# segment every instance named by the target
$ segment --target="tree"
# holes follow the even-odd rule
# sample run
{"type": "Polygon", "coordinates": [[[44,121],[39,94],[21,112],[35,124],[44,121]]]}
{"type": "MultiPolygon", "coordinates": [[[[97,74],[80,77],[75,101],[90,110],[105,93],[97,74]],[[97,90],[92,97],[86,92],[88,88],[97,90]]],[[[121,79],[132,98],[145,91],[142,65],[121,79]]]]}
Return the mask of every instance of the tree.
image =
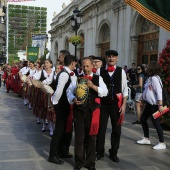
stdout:
{"type": "MultiPolygon", "coordinates": [[[[162,69],[161,74],[161,78],[163,85],[163,86],[167,88],[170,95],[170,40],[167,40],[167,41],[166,45],[160,54],[160,56],[158,62],[162,69]]],[[[169,113],[163,115],[161,118],[161,122],[164,126],[169,127],[170,127],[170,112],[167,112],[169,113]]]]}

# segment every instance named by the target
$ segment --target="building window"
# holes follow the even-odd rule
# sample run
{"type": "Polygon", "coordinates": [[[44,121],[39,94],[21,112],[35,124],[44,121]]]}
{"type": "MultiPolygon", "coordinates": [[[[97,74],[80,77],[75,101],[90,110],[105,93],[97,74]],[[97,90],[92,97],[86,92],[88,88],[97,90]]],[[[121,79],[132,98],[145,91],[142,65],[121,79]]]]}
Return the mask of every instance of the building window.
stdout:
{"type": "Polygon", "coordinates": [[[104,24],[101,29],[100,34],[100,43],[104,43],[110,41],[110,29],[108,25],[109,24],[104,24]]]}
{"type": "Polygon", "coordinates": [[[68,37],[66,37],[65,42],[65,49],[69,51],[69,44],[68,37]]]}
{"type": "Polygon", "coordinates": [[[147,64],[151,61],[157,61],[158,57],[158,53],[159,35],[159,26],[156,25],[150,21],[144,18],[143,19],[141,27],[141,34],[139,35],[139,39],[138,44],[139,42],[138,51],[138,64],[143,64],[143,63],[147,64]]]}
{"type": "Polygon", "coordinates": [[[143,19],[141,30],[141,33],[146,33],[155,31],[159,30],[159,26],[158,26],[150,21],[146,19],[143,19]]]}

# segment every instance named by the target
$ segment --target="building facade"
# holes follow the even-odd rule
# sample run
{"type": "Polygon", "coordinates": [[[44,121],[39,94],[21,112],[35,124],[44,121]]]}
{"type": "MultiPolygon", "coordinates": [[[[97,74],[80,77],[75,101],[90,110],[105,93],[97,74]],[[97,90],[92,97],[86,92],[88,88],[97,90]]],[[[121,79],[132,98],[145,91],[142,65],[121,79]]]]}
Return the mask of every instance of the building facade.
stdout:
{"type": "Polygon", "coordinates": [[[51,58],[55,64],[60,50],[65,49],[69,50],[74,55],[74,47],[68,40],[69,37],[75,34],[72,30],[70,23],[70,18],[73,13],[73,10],[77,7],[82,12],[83,16],[83,22],[78,30],[78,34],[84,38],[84,42],[78,46],[77,53],[78,58],[91,55],[105,57],[105,51],[109,49],[117,50],[119,54],[119,58],[118,65],[122,66],[127,64],[129,68],[132,62],[139,64],[145,63],[146,65],[150,61],[156,61],[165,44],[167,39],[170,39],[170,32],[163,29],[154,24],[143,17],[137,12],[129,6],[124,3],[124,0],[85,0],[73,0],[70,4],[63,9],[60,13],[53,18],[51,25],[51,29],[49,32],[51,35],[51,58]]]}
{"type": "Polygon", "coordinates": [[[0,64],[2,64],[6,62],[6,10],[7,0],[0,0],[0,64]]]}
{"type": "Polygon", "coordinates": [[[17,5],[9,4],[8,7],[8,54],[9,60],[10,58],[13,59],[17,54],[18,50],[26,50],[27,45],[28,46],[32,46],[32,34],[46,34],[47,26],[47,8],[41,7],[27,6],[21,5],[17,5]]]}

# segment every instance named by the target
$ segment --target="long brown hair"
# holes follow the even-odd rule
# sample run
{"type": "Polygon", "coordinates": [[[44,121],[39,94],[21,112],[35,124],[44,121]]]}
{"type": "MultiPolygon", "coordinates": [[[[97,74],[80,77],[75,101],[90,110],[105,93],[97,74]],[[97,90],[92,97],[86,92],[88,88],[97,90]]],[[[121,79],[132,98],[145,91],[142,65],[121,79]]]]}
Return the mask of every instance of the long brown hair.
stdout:
{"type": "Polygon", "coordinates": [[[151,61],[148,65],[146,71],[148,77],[149,77],[156,75],[160,75],[161,71],[161,69],[158,63],[154,61],[151,61]]]}

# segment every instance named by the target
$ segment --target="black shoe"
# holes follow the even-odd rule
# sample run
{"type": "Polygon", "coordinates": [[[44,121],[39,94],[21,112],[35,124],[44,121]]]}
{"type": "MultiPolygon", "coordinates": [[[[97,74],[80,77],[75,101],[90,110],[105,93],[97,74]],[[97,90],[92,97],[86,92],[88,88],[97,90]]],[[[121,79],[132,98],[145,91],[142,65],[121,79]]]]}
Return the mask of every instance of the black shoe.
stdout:
{"type": "Polygon", "coordinates": [[[136,121],[131,123],[134,124],[141,124],[141,121],[137,121],[139,120],[136,121]]]}
{"type": "Polygon", "coordinates": [[[95,167],[91,167],[85,166],[86,169],[91,170],[96,170],[96,168],[95,167]]]}
{"type": "Polygon", "coordinates": [[[7,90],[6,93],[9,93],[9,90],[7,90]]]}
{"type": "Polygon", "coordinates": [[[40,125],[40,121],[37,121],[37,125],[40,125]]]}
{"type": "Polygon", "coordinates": [[[109,156],[112,161],[115,162],[119,162],[119,157],[118,159],[117,155],[111,155],[109,156]]]}
{"type": "Polygon", "coordinates": [[[97,161],[104,157],[104,155],[102,154],[96,154],[96,161],[97,161]]]}
{"type": "Polygon", "coordinates": [[[42,128],[41,132],[45,132],[47,130],[44,128],[42,128]]]}
{"type": "Polygon", "coordinates": [[[48,161],[53,163],[61,165],[65,163],[59,158],[60,157],[54,156],[55,157],[50,156],[49,155],[48,161]]]}
{"type": "Polygon", "coordinates": [[[69,153],[66,154],[60,154],[59,157],[62,158],[72,158],[74,156],[69,153]]]}
{"type": "Polygon", "coordinates": [[[78,166],[74,167],[74,169],[72,170],[80,170],[82,168],[80,167],[76,167],[78,166]]]}

